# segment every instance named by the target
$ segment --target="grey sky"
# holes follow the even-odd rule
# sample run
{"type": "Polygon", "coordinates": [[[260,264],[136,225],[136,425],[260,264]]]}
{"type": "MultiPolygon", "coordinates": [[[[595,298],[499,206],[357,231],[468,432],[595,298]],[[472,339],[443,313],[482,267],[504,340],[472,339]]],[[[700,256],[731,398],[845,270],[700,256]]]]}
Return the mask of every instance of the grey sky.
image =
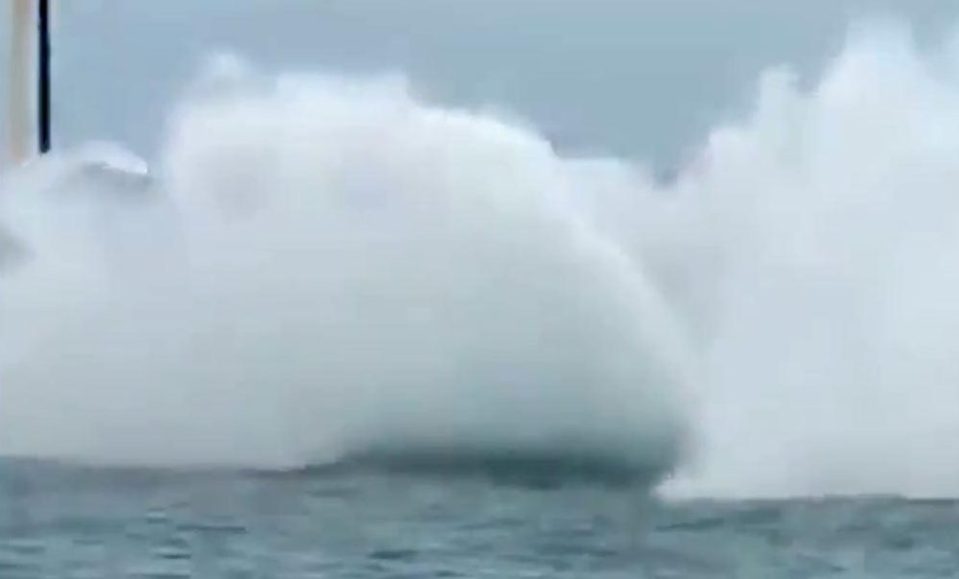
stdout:
{"type": "Polygon", "coordinates": [[[739,0],[70,0],[59,5],[56,38],[56,119],[59,142],[75,142],[88,138],[116,138],[149,155],[155,151],[169,106],[204,56],[215,49],[232,49],[269,69],[291,68],[357,72],[402,71],[431,98],[457,104],[495,104],[533,120],[543,132],[565,146],[649,159],[668,166],[711,125],[742,110],[762,68],[787,62],[813,77],[829,56],[838,52],[848,20],[862,15],[895,14],[913,21],[924,39],[934,38],[959,18],[959,3],[954,0],[739,0]]]}

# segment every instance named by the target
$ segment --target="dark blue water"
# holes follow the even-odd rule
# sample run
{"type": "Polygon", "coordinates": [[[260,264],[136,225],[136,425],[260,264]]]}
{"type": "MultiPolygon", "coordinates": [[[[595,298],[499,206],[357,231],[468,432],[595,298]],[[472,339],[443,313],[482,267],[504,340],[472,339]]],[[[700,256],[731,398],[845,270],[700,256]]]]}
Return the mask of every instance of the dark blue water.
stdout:
{"type": "Polygon", "coordinates": [[[760,577],[959,577],[959,501],[911,501],[889,498],[732,502],[697,501],[673,503],[654,500],[641,490],[587,481],[531,486],[476,477],[361,473],[275,475],[223,473],[189,474],[77,470],[6,464],[0,489],[0,577],[6,579],[132,577],[163,579],[186,578],[455,577],[760,577]]]}

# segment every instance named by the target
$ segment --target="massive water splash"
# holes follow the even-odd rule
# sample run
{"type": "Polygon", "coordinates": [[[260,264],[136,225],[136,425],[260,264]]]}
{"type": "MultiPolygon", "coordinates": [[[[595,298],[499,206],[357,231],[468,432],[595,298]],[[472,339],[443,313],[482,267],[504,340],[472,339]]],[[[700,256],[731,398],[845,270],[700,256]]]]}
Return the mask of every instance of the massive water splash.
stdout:
{"type": "Polygon", "coordinates": [[[0,305],[4,394],[0,412],[0,439],[5,453],[141,464],[231,464],[277,468],[332,462],[363,452],[433,452],[588,456],[658,472],[686,459],[666,490],[676,495],[761,495],[851,493],[954,495],[959,485],[959,461],[950,443],[959,437],[959,274],[952,263],[959,247],[959,55],[958,42],[922,53],[901,26],[874,23],[855,30],[844,50],[811,88],[803,90],[787,68],[763,76],[755,109],[744,121],[717,129],[673,182],[660,185],[641,164],[613,159],[565,159],[530,131],[485,116],[425,105],[396,79],[363,80],[308,76],[259,77],[234,65],[205,80],[174,113],[159,180],[159,201],[122,203],[49,185],[57,171],[48,167],[7,186],[5,271],[0,305]],[[686,431],[692,431],[692,453],[681,455],[686,431]]]}
{"type": "Polygon", "coordinates": [[[145,194],[73,177],[71,155],[38,165],[7,192],[6,227],[31,250],[31,257],[3,277],[3,404],[0,408],[0,437],[4,454],[123,465],[224,466],[282,469],[334,463],[360,456],[462,459],[559,464],[571,460],[656,475],[675,463],[684,425],[676,394],[683,390],[683,341],[661,297],[619,247],[599,234],[570,204],[564,163],[543,140],[493,119],[419,104],[402,82],[291,76],[269,78],[219,65],[174,113],[154,192],[145,194]]]}
{"type": "Polygon", "coordinates": [[[841,493],[885,493],[954,496],[959,488],[959,461],[949,442],[959,436],[959,312],[954,296],[959,288],[959,272],[952,263],[959,255],[959,198],[955,189],[959,175],[959,43],[922,53],[905,28],[885,21],[854,29],[844,50],[812,88],[803,90],[788,69],[771,70],[762,80],[755,112],[743,123],[714,130],[697,161],[667,191],[648,187],[643,195],[617,190],[632,210],[617,205],[613,194],[598,204],[622,217],[614,226],[668,283],[696,331],[701,357],[699,444],[691,472],[670,488],[674,493],[742,496],[841,493]]]}

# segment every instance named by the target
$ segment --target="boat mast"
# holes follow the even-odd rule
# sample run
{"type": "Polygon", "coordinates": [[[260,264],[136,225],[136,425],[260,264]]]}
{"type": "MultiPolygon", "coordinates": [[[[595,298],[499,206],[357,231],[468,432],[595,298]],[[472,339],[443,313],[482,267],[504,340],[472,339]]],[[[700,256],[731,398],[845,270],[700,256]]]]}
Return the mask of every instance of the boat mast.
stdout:
{"type": "Polygon", "coordinates": [[[51,83],[50,58],[51,58],[49,20],[49,0],[38,0],[38,7],[38,107],[38,146],[40,154],[44,154],[50,150],[51,144],[51,83]]]}
{"type": "Polygon", "coordinates": [[[31,155],[33,132],[30,125],[32,91],[30,85],[31,71],[34,55],[36,55],[37,76],[36,93],[36,148],[41,155],[49,151],[52,143],[51,80],[50,0],[35,0],[37,8],[33,9],[34,0],[11,0],[11,19],[8,109],[7,119],[8,133],[8,159],[14,166],[23,162],[31,155]],[[35,22],[36,46],[31,42],[35,22]]]}

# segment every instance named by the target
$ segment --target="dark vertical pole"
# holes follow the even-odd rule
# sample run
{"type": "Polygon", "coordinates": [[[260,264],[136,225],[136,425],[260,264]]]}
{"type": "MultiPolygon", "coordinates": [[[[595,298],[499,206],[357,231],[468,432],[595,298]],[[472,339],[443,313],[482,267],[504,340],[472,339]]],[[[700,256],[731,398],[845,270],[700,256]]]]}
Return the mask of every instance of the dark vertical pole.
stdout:
{"type": "Polygon", "coordinates": [[[38,146],[41,154],[48,152],[51,146],[51,80],[50,61],[51,57],[49,21],[49,0],[38,0],[38,91],[38,146]]]}

